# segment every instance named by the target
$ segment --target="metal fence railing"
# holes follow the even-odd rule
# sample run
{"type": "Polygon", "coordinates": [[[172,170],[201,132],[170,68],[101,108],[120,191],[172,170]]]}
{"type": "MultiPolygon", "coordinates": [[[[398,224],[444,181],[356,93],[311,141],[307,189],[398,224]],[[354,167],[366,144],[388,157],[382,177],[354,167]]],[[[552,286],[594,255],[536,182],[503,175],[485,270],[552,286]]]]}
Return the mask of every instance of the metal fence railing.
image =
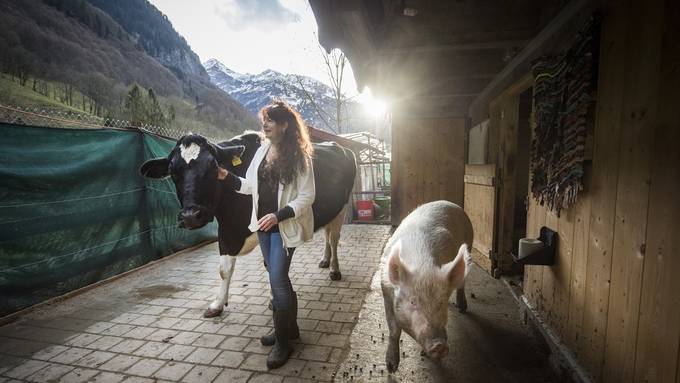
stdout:
{"type": "MultiPolygon", "coordinates": [[[[0,122],[4,123],[20,125],[59,128],[81,128],[102,129],[107,128],[131,130],[143,130],[164,137],[174,139],[178,139],[189,132],[168,127],[164,127],[145,124],[134,124],[126,120],[110,118],[104,118],[87,114],[63,110],[54,109],[43,107],[29,107],[9,106],[0,104],[0,122]]],[[[205,136],[209,141],[217,142],[213,137],[205,136]]]]}

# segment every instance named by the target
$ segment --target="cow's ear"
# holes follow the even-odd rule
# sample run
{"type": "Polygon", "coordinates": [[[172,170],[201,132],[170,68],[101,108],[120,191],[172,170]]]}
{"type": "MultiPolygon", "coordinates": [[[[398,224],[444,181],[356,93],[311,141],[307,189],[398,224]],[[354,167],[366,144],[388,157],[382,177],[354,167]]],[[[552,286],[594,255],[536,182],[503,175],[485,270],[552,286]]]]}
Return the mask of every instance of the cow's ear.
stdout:
{"type": "Polygon", "coordinates": [[[224,167],[231,166],[237,166],[240,162],[240,158],[243,154],[245,150],[245,146],[242,145],[224,146],[215,145],[217,155],[217,159],[219,164],[224,167]]]}
{"type": "Polygon", "coordinates": [[[139,171],[141,175],[147,178],[159,179],[167,177],[169,174],[169,162],[167,158],[158,158],[156,159],[148,160],[140,167],[139,171]]]}

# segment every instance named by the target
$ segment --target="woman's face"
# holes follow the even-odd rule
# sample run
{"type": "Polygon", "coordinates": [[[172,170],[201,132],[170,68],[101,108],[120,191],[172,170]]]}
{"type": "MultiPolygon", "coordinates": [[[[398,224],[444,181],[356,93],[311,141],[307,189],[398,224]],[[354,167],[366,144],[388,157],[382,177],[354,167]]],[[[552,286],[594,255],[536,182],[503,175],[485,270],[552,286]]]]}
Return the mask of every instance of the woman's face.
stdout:
{"type": "Polygon", "coordinates": [[[266,138],[275,143],[280,142],[283,137],[284,133],[288,127],[287,121],[282,124],[277,123],[273,120],[267,117],[265,117],[262,128],[266,138]]]}

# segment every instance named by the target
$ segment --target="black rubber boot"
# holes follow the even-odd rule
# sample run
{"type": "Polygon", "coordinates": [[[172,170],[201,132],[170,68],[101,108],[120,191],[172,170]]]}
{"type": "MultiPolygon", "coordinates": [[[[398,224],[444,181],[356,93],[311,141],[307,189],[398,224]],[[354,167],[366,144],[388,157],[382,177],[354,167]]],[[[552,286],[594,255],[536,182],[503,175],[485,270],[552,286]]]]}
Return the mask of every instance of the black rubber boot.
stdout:
{"type": "Polygon", "coordinates": [[[266,364],[268,369],[275,369],[284,365],[290,357],[293,351],[291,340],[290,322],[291,320],[291,310],[274,310],[275,342],[267,358],[266,364]]]}
{"type": "MultiPolygon", "coordinates": [[[[291,298],[290,327],[290,339],[299,339],[299,329],[297,323],[297,314],[298,304],[297,295],[294,291],[291,298]]],[[[275,331],[273,331],[268,334],[261,337],[260,340],[262,345],[266,346],[270,346],[274,345],[276,340],[275,335],[275,331]]]]}

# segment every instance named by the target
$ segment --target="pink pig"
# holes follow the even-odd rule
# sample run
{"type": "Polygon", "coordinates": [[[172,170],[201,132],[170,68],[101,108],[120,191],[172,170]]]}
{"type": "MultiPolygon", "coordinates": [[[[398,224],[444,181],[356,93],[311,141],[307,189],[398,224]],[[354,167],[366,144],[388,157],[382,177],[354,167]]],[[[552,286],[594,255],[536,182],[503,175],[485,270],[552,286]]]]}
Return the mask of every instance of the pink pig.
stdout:
{"type": "Polygon", "coordinates": [[[464,289],[464,279],[471,268],[472,260],[469,252],[472,246],[473,234],[472,224],[463,209],[453,203],[444,200],[427,203],[420,206],[407,216],[396,230],[385,247],[385,254],[388,254],[387,264],[383,271],[381,285],[383,294],[386,316],[390,334],[386,357],[386,364],[389,372],[396,371],[400,362],[399,343],[402,329],[420,344],[425,354],[434,359],[438,360],[446,356],[449,350],[446,331],[449,299],[453,291],[457,289],[456,304],[462,313],[467,307],[464,289]]]}

